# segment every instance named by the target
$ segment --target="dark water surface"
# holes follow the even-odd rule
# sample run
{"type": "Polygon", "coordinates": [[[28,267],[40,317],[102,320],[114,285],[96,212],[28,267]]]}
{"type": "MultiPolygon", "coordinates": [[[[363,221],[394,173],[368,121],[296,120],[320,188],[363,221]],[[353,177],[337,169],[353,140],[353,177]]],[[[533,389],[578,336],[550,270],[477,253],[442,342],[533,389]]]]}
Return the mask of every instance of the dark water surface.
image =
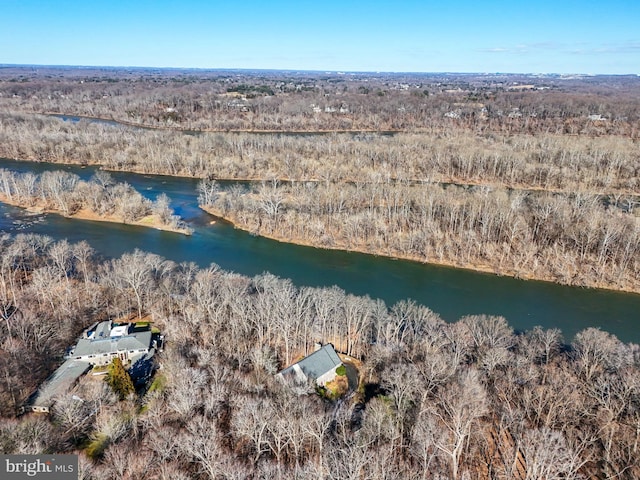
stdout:
{"type": "MultiPolygon", "coordinates": [[[[0,230],[11,233],[29,232],[48,235],[56,239],[66,238],[73,242],[87,240],[97,251],[106,256],[116,256],[136,248],[155,253],[177,262],[192,261],[201,266],[216,263],[225,269],[252,276],[267,271],[282,277],[291,278],[296,285],[321,286],[337,285],[350,293],[380,298],[390,305],[401,299],[411,298],[437,312],[447,321],[454,321],[464,315],[484,313],[504,316],[516,330],[525,330],[537,325],[561,328],[567,340],[586,327],[594,326],[613,333],[626,342],[640,342],[640,295],[562,286],[545,282],[527,281],[453,268],[435,266],[362,254],[318,249],[286,244],[250,235],[221,221],[211,224],[214,218],[197,208],[197,180],[193,179],[111,172],[115,181],[126,181],[151,200],[164,191],[172,200],[172,207],[195,229],[191,237],[147,228],[109,223],[67,219],[54,214],[31,215],[20,209],[0,204],[0,230]]],[[[47,170],[65,169],[88,180],[97,168],[0,160],[0,168],[38,173],[47,170]]]]}

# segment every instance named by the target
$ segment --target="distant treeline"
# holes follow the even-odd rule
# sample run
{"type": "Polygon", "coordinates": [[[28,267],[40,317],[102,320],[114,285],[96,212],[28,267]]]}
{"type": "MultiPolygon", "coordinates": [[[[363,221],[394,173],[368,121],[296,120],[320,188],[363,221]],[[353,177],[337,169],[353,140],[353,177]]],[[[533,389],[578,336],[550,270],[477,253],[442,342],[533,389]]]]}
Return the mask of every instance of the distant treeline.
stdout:
{"type": "Polygon", "coordinates": [[[0,155],[8,158],[66,163],[97,164],[113,169],[162,174],[233,179],[261,179],[274,178],[290,180],[359,181],[364,178],[371,178],[498,185],[520,188],[607,193],[638,193],[640,189],[640,151],[633,140],[617,137],[586,138],[545,133],[537,136],[497,134],[475,135],[463,129],[453,128],[431,133],[405,133],[392,135],[360,134],[300,135],[202,133],[197,135],[123,127],[82,121],[74,123],[50,117],[0,114],[0,155]]]}
{"type": "Polygon", "coordinates": [[[637,95],[640,79],[636,76],[570,78],[505,75],[469,75],[353,74],[349,75],[275,72],[134,72],[120,71],[84,72],[59,70],[53,73],[17,69],[0,71],[0,105],[4,111],[52,112],[103,117],[152,126],[196,130],[314,131],[319,130],[396,130],[411,131],[424,129],[462,127],[476,133],[494,132],[540,134],[619,135],[637,138],[640,133],[640,101],[637,95]]]}
{"type": "Polygon", "coordinates": [[[189,263],[178,264],[138,250],[113,260],[100,261],[86,242],[71,244],[36,235],[0,236],[0,448],[3,453],[78,453],[82,479],[137,478],[209,479],[228,478],[395,479],[449,478],[468,479],[618,478],[631,480],[640,477],[640,352],[637,345],[623,343],[610,334],[589,327],[566,345],[559,330],[537,328],[516,334],[504,318],[474,314],[449,324],[425,307],[406,300],[389,307],[379,300],[349,295],[337,288],[298,288],[267,273],[251,278],[224,271],[213,265],[202,270],[189,263]],[[121,401],[105,382],[87,376],[56,402],[50,417],[28,415],[14,419],[16,409],[61,361],[62,354],[82,330],[95,321],[125,316],[142,310],[166,335],[166,350],[160,355],[161,367],[151,388],[121,401]],[[311,387],[292,391],[274,379],[275,372],[313,350],[314,342],[333,342],[337,349],[359,360],[360,386],[353,396],[337,402],[318,396],[311,387]]]}

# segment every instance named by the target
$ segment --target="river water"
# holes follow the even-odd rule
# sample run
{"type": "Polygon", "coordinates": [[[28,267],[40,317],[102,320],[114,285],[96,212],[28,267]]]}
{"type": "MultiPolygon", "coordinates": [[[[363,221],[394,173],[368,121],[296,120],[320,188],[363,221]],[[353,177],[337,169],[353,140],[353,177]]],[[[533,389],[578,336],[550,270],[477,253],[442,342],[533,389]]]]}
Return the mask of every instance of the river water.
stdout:
{"type": "MultiPolygon", "coordinates": [[[[255,236],[234,228],[225,222],[217,220],[197,207],[196,179],[110,172],[116,181],[126,181],[147,197],[153,199],[163,191],[171,198],[173,208],[194,230],[194,235],[187,236],[148,228],[101,222],[69,219],[54,214],[32,215],[21,209],[0,204],[0,230],[11,233],[29,232],[48,235],[56,239],[66,238],[72,242],[86,240],[102,255],[112,257],[137,248],[157,254],[177,262],[190,261],[204,267],[214,262],[225,269],[251,276],[267,271],[284,278],[290,278],[298,286],[327,286],[336,285],[350,293],[380,298],[390,305],[399,300],[409,298],[427,306],[448,321],[455,321],[464,315],[481,313],[504,316],[516,330],[527,330],[537,325],[561,328],[568,341],[581,329],[594,326],[615,334],[624,341],[640,343],[640,295],[563,286],[545,282],[527,281],[453,268],[435,266],[356,253],[326,250],[286,244],[255,236]]],[[[0,167],[18,171],[39,173],[46,170],[64,169],[87,179],[95,173],[96,168],[0,160],[0,167]]]]}

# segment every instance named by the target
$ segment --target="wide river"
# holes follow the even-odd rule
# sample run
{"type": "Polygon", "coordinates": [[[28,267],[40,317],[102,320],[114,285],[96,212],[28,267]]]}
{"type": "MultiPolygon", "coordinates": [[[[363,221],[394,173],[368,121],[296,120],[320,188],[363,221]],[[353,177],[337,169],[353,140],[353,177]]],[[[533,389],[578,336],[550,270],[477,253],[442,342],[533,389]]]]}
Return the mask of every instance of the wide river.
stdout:
{"type": "MultiPolygon", "coordinates": [[[[195,231],[190,237],[142,227],[69,219],[54,214],[32,215],[20,209],[0,204],[0,230],[14,234],[28,232],[49,235],[55,239],[86,240],[103,256],[112,257],[137,248],[155,253],[177,262],[192,261],[201,266],[216,263],[225,269],[252,276],[267,271],[279,276],[292,279],[296,285],[321,286],[337,285],[349,293],[380,298],[390,305],[401,299],[409,298],[427,306],[448,321],[455,321],[464,315],[481,313],[504,316],[516,330],[527,330],[537,325],[562,328],[566,340],[571,340],[579,330],[592,326],[614,333],[623,341],[640,343],[640,295],[562,286],[545,282],[527,281],[464,270],[361,254],[290,245],[250,235],[221,221],[211,224],[214,218],[197,208],[197,180],[193,179],[111,172],[115,181],[126,181],[147,197],[154,199],[162,191],[171,198],[174,209],[195,231]]],[[[38,173],[47,170],[65,169],[87,180],[95,173],[96,168],[24,162],[0,159],[0,168],[38,173]]]]}

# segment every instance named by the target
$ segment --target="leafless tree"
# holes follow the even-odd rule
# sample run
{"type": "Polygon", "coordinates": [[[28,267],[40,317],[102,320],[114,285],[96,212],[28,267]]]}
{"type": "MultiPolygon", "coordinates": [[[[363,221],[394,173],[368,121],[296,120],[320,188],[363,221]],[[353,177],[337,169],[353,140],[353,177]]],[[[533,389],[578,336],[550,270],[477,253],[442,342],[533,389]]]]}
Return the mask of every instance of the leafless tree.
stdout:
{"type": "Polygon", "coordinates": [[[451,475],[454,480],[460,477],[460,471],[462,455],[469,444],[469,438],[472,434],[473,428],[487,412],[487,402],[486,391],[480,382],[478,372],[473,369],[462,373],[451,385],[438,396],[439,401],[435,410],[431,413],[441,425],[435,445],[448,459],[451,475]]]}

